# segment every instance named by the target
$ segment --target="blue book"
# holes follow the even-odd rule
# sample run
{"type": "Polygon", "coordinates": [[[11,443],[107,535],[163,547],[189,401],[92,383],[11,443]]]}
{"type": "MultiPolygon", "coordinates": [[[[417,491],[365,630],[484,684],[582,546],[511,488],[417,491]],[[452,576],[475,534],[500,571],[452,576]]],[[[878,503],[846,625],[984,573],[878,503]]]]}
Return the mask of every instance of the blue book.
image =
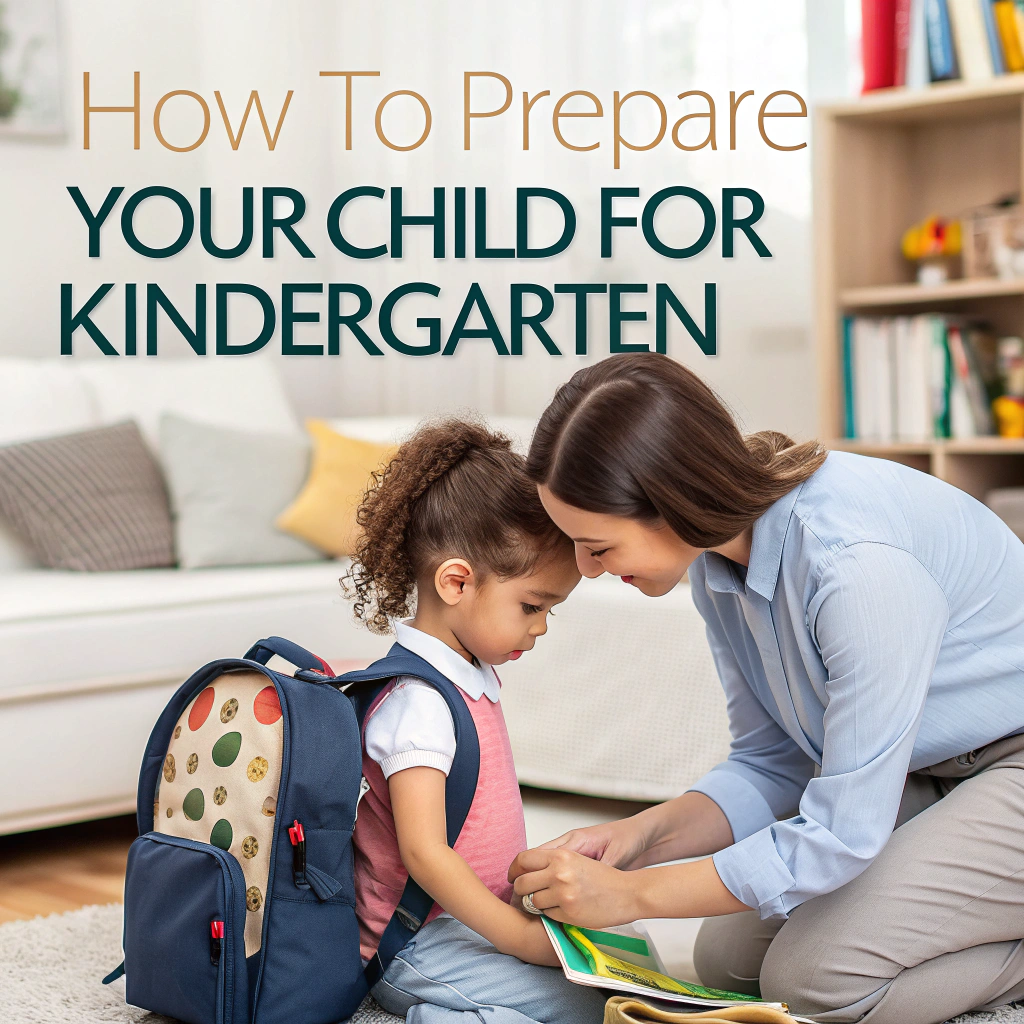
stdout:
{"type": "Polygon", "coordinates": [[[844,316],[842,331],[842,350],[844,393],[844,436],[849,439],[856,438],[856,429],[854,407],[853,350],[853,318],[849,316],[844,316]]]}
{"type": "Polygon", "coordinates": [[[993,0],[978,0],[981,6],[992,62],[993,70],[996,75],[1004,74],[1006,69],[1001,39],[998,31],[993,8],[993,0]]]}
{"type": "Polygon", "coordinates": [[[931,81],[941,81],[959,77],[959,72],[946,0],[926,0],[925,12],[931,81]]]}

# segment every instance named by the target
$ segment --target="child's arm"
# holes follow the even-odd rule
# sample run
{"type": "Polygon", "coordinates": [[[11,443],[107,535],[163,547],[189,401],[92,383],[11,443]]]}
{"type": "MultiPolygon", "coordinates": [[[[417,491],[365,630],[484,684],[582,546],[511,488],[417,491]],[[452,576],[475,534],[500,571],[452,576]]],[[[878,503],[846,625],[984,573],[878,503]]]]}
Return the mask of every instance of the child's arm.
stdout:
{"type": "Polygon", "coordinates": [[[418,884],[451,915],[492,943],[498,950],[535,964],[558,966],[558,961],[541,921],[503,902],[490,892],[461,856],[447,845],[445,807],[445,774],[436,768],[413,767],[393,773],[388,780],[392,807],[403,864],[418,884]]]}

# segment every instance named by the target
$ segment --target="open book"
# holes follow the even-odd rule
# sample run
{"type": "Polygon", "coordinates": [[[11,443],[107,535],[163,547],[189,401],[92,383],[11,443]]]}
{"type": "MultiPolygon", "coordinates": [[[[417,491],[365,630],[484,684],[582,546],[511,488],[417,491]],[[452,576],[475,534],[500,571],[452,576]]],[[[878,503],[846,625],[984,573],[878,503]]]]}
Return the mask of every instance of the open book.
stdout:
{"type": "Polygon", "coordinates": [[[543,923],[567,978],[576,984],[605,988],[706,1009],[743,1004],[766,1005],[784,1009],[784,1004],[763,1002],[755,997],[706,987],[672,978],[665,973],[665,967],[643,922],[603,929],[599,931],[558,923],[544,916],[543,923]]]}

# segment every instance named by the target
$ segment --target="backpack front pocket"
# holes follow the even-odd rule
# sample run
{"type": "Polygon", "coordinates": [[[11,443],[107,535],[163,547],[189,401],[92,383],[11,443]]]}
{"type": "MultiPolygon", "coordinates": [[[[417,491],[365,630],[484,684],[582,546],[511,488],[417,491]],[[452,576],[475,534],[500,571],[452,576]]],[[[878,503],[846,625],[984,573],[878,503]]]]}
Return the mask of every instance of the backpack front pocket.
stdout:
{"type": "Polygon", "coordinates": [[[129,852],[125,889],[125,967],[127,1003],[176,1018],[186,1024],[246,1024],[249,1018],[247,971],[244,944],[246,893],[242,870],[234,857],[213,845],[151,832],[136,839],[129,852]]]}

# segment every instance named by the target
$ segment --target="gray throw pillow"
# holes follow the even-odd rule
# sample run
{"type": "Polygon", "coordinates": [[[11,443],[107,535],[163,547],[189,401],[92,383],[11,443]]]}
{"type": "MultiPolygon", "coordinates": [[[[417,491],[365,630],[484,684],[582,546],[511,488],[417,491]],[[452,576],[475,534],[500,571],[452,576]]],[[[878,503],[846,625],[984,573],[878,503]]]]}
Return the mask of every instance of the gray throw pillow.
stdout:
{"type": "Polygon", "coordinates": [[[171,496],[178,561],[183,568],[306,562],[324,558],[320,551],[276,529],[273,521],[290,504],[306,480],[311,450],[306,436],[245,432],[200,423],[167,413],[160,421],[160,452],[171,496]]]}
{"type": "Polygon", "coordinates": [[[30,545],[43,567],[88,571],[113,571],[174,565],[173,534],[166,491],[161,472],[134,422],[126,423],[0,447],[0,513],[14,531],[30,545]]]}

